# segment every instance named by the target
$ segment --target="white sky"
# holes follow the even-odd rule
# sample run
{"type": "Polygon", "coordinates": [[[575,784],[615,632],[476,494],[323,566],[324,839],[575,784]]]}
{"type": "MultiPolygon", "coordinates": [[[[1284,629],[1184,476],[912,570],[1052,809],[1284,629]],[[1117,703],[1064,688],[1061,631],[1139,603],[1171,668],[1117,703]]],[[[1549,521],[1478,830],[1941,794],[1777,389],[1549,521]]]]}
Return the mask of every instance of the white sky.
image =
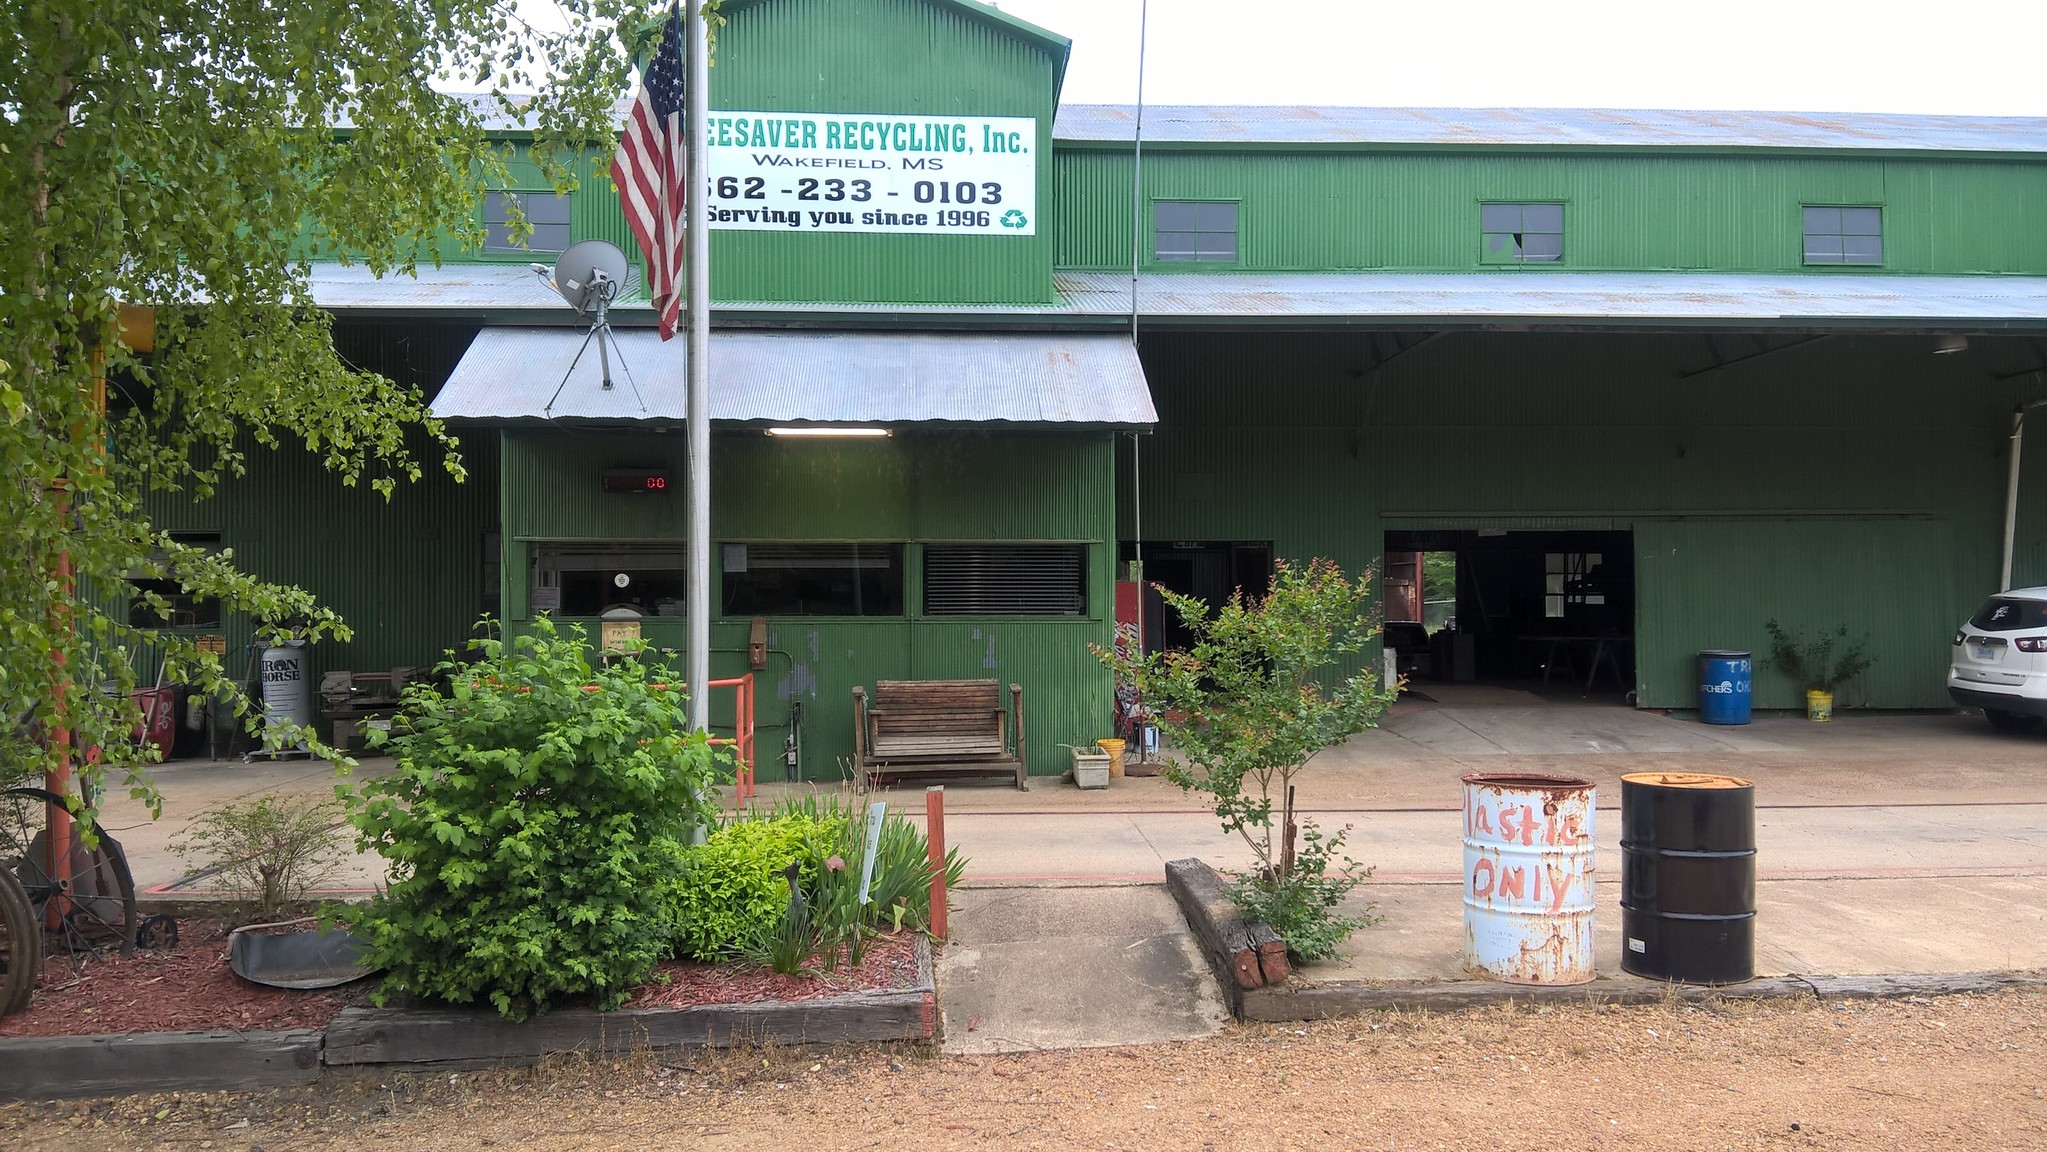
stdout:
{"type": "MultiPolygon", "coordinates": [[[[1905,4],[1890,0],[1243,0],[1150,0],[1145,79],[1146,103],[1286,103],[1359,105],[1685,108],[2047,115],[2047,0],[1954,0],[1905,4]]],[[[1074,103],[1127,103],[1135,100],[1139,0],[999,0],[999,8],[1074,41],[1062,99],[1074,103]]]]}
{"type": "MultiPolygon", "coordinates": [[[[1144,95],[1148,103],[1577,107],[1897,112],[2047,116],[2047,0],[1500,0],[1150,0],[1144,95]]],[[[1131,103],[1136,97],[1140,0],[997,0],[999,8],[1074,41],[1062,99],[1074,103],[1131,103]]],[[[522,14],[537,25],[559,27],[562,19],[552,0],[515,0],[522,14]]]]}

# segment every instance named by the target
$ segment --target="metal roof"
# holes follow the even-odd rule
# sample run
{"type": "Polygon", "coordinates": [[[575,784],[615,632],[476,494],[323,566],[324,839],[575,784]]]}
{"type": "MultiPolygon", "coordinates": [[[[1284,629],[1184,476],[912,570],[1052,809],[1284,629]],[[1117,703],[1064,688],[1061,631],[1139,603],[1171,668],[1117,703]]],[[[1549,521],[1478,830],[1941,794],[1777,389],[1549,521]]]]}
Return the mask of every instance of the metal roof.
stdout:
{"type": "Polygon", "coordinates": [[[337,311],[406,311],[513,309],[543,309],[574,318],[560,296],[525,264],[448,264],[437,268],[422,264],[413,276],[394,271],[378,278],[363,264],[313,263],[309,281],[315,305],[337,311]]]}
{"type": "MultiPolygon", "coordinates": [[[[1518,270],[1502,273],[1181,274],[1147,275],[1140,279],[1139,312],[1157,318],[1419,321],[1678,323],[1848,324],[1889,323],[1909,327],[2021,324],[2034,328],[2047,321],[2047,277],[1541,272],[1518,270]]],[[[1100,315],[1128,315],[1131,285],[1127,274],[1065,272],[1055,276],[1062,293],[1079,312],[1100,315]]]]}
{"type": "MultiPolygon", "coordinates": [[[[1161,273],[1140,277],[1140,314],[1157,319],[1533,322],[1537,323],[1862,325],[1889,324],[1906,327],[2047,326],[2047,276],[1917,276],[1871,273],[1766,274],[1597,272],[1515,269],[1464,273],[1161,273]]],[[[539,278],[522,265],[451,265],[376,280],[363,267],[316,263],[311,281],[315,303],[338,312],[425,315],[441,313],[516,315],[535,324],[577,324],[577,318],[539,278]]],[[[717,302],[716,310],[774,316],[872,315],[896,322],[927,320],[1045,323],[1092,322],[1129,314],[1129,277],[1121,272],[1056,272],[1060,302],[1048,305],[927,305],[888,303],[717,302]]],[[[612,311],[627,331],[653,319],[644,303],[627,301],[612,311]]]]}
{"type": "MultiPolygon", "coordinates": [[[[1218,105],[1214,106],[1146,106],[1142,112],[1145,143],[1321,145],[1688,148],[2047,153],[2047,118],[1797,112],[1589,109],[1443,108],[1218,105]]],[[[1130,105],[1067,105],[1060,108],[1054,127],[1055,142],[1130,142],[1137,110],[1130,105]]]]}
{"type": "MultiPolygon", "coordinates": [[[[710,353],[709,400],[713,420],[822,423],[1071,424],[1111,427],[1144,426],[1158,420],[1138,358],[1127,337],[1089,335],[784,331],[739,330],[716,333],[710,353]]],[[[618,330],[611,391],[604,391],[595,343],[569,371],[586,334],[563,328],[485,327],[478,335],[433,403],[435,416],[506,421],[560,420],[598,422],[681,419],[685,414],[685,362],[682,342],[663,343],[651,329],[618,330]]]]}

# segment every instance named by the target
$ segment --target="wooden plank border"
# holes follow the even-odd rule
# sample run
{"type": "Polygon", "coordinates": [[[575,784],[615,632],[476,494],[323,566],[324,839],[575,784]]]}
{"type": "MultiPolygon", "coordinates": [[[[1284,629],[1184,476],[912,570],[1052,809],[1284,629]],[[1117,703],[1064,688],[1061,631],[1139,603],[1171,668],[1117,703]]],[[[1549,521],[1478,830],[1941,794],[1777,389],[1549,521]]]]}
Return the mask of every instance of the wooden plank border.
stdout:
{"type": "Polygon", "coordinates": [[[1656,1004],[1672,999],[1689,1004],[1708,1001],[1811,997],[1821,1000],[1866,999],[1984,993],[2016,988],[2047,989],[2047,976],[2034,973],[1979,972],[1975,973],[1854,976],[1783,976],[1718,987],[1685,985],[1625,976],[1566,986],[1533,986],[1484,981],[1397,984],[1333,982],[1251,990],[1241,993],[1239,1019],[1275,1023],[1334,1018],[1390,1009],[1448,1011],[1495,1004],[1656,1004]]]}
{"type": "Polygon", "coordinates": [[[0,1100],[40,1100],[175,1091],[240,1091],[315,1082],[325,1066],[380,1066],[403,1072],[530,1064],[556,1053],[616,1053],[648,1049],[721,1047],[759,1041],[788,1045],[937,1040],[939,1024],[930,942],[921,936],[913,941],[918,977],[909,989],[857,992],[805,1001],[600,1012],[588,1009],[562,1010],[514,1024],[488,1010],[346,1009],[326,1031],[238,1032],[224,1031],[0,1038],[0,1100]]]}
{"type": "Polygon", "coordinates": [[[176,1032],[76,1036],[0,1038],[0,1100],[40,1100],[117,1095],[163,1091],[240,1091],[314,1082],[321,1073],[322,1034],[311,1029],[269,1032],[176,1032]]]}
{"type": "Polygon", "coordinates": [[[531,1064],[548,1055],[732,1046],[748,1042],[790,1045],[933,1040],[937,1038],[936,996],[928,941],[920,937],[915,943],[919,982],[908,990],[857,992],[805,1001],[603,1012],[587,1009],[566,1009],[514,1023],[487,1009],[346,1009],[326,1032],[323,1062],[330,1066],[378,1065],[398,1070],[439,1070],[531,1064]]]}
{"type": "Polygon", "coordinates": [[[1245,998],[1250,992],[1280,985],[1291,974],[1284,944],[1267,925],[1241,920],[1216,871],[1204,862],[1190,858],[1165,863],[1166,884],[1206,956],[1232,1014],[1243,1018],[1245,998]]]}

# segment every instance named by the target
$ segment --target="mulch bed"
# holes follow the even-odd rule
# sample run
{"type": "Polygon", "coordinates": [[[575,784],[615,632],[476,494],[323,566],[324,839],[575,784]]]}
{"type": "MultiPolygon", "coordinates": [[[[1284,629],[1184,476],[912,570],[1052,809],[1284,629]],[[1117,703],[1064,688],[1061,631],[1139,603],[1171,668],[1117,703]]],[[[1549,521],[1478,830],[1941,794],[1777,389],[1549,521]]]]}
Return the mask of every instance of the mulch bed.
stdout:
{"type": "Polygon", "coordinates": [[[27,1011],[0,1019],[0,1037],[55,1036],[138,1032],[323,1029],[346,1007],[367,1003],[375,980],[318,992],[277,989],[247,983],[232,973],[227,961],[228,927],[201,919],[180,919],[178,947],[165,951],[138,949],[125,958],[113,953],[75,958],[46,955],[40,984],[27,1011]]]}
{"type": "Polygon", "coordinates": [[[781,975],[767,967],[753,963],[713,965],[670,961],[659,966],[653,979],[636,990],[625,1006],[629,1008],[685,1008],[713,1004],[740,1004],[806,1001],[855,991],[890,991],[911,988],[920,976],[911,933],[905,932],[882,937],[869,945],[857,969],[842,960],[834,970],[822,971],[816,957],[811,958],[811,975],[781,975]]]}
{"type": "MultiPolygon", "coordinates": [[[[136,950],[131,956],[49,957],[30,1008],[0,1020],[0,1037],[34,1037],[168,1031],[265,1031],[327,1028],[344,1008],[368,1005],[377,978],[321,992],[275,989],[247,983],[232,973],[227,961],[227,926],[188,918],[181,921],[179,946],[171,951],[136,950]]],[[[631,1008],[680,1008],[707,1005],[811,1000],[853,991],[892,990],[913,986],[919,973],[910,933],[899,933],[873,942],[857,969],[841,963],[836,970],[809,976],[784,976],[756,964],[664,963],[627,1003],[631,1008]]]]}

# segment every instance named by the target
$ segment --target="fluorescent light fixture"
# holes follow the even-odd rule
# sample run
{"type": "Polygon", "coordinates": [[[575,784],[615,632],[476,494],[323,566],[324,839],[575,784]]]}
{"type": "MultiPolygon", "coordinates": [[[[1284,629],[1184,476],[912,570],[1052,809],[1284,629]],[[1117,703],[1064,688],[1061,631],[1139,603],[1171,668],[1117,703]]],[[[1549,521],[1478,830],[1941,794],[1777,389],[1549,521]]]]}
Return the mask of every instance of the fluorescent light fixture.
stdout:
{"type": "Polygon", "coordinates": [[[1965,351],[1970,347],[1967,337],[1960,335],[1944,335],[1936,338],[1935,345],[1933,350],[1935,354],[1950,354],[1965,351]]]}
{"type": "Polygon", "coordinates": [[[892,435],[888,428],[840,426],[776,426],[765,429],[767,435],[779,437],[846,438],[884,438],[892,435]]]}

